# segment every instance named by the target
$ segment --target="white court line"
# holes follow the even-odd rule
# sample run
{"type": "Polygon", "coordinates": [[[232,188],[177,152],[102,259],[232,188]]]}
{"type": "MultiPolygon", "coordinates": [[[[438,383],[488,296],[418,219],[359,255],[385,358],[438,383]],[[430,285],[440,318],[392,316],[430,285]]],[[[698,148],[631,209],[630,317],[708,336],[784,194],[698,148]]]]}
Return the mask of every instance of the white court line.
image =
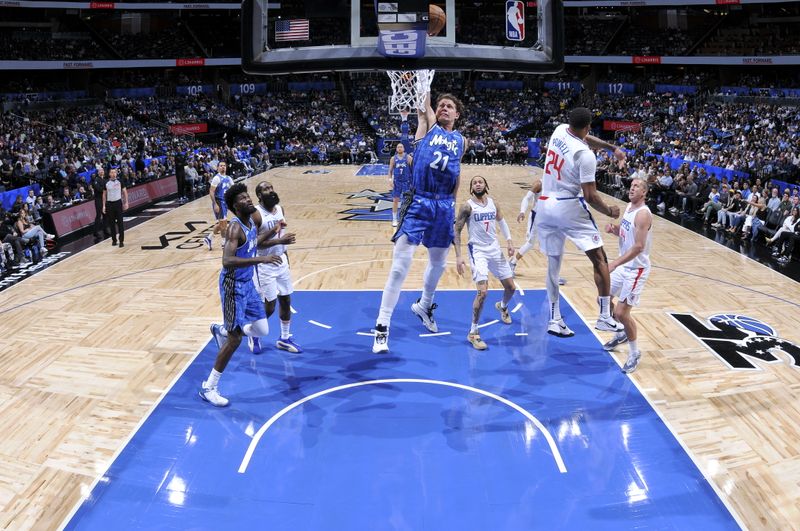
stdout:
{"type": "Polygon", "coordinates": [[[332,329],[332,326],[318,322],[314,320],[308,320],[309,323],[326,329],[332,329]]]}
{"type": "Polygon", "coordinates": [[[525,291],[519,285],[515,280],[514,283],[516,288],[519,292],[521,296],[525,296],[525,291]]]}
{"type": "Polygon", "coordinates": [[[515,333],[515,336],[528,336],[528,333],[522,332],[517,332],[519,333],[515,333]]]}
{"type": "Polygon", "coordinates": [[[375,337],[375,333],[369,332],[359,332],[361,331],[355,333],[358,335],[371,337],[375,337]]]}
{"type": "Polygon", "coordinates": [[[184,374],[207,345],[210,341],[206,341],[178,373],[153,404],[149,410],[139,421],[126,438],[123,444],[118,447],[111,458],[108,461],[102,472],[95,477],[91,485],[82,484],[81,492],[81,496],[59,526],[58,529],[62,531],[72,519],[83,504],[89,497],[97,485],[107,473],[111,467],[120,455],[128,446],[131,441],[145,423],[150,417],[176,383],[184,374]]]}
{"type": "Polygon", "coordinates": [[[554,439],[542,423],[528,411],[511,401],[493,393],[477,388],[457,383],[435,380],[407,378],[399,379],[384,379],[359,382],[333,387],[313,394],[303,398],[285,407],[269,419],[258,431],[252,439],[238,470],[240,474],[245,473],[254,452],[262,437],[271,426],[284,415],[293,409],[311,400],[337,391],[369,385],[409,383],[419,383],[445,386],[469,391],[486,396],[509,406],[523,415],[538,428],[546,439],[555,460],[560,473],[567,473],[566,467],[554,439]]]}
{"type": "Polygon", "coordinates": [[[298,313],[296,309],[294,309],[294,307],[290,305],[290,311],[292,314],[296,314],[298,313]]]}
{"type": "Polygon", "coordinates": [[[479,325],[476,327],[479,328],[479,329],[485,327],[495,324],[499,322],[500,321],[496,319],[479,325]]]}
{"type": "Polygon", "coordinates": [[[452,333],[448,331],[444,332],[431,333],[423,334],[419,334],[419,337],[431,337],[449,335],[452,333]]]}
{"type": "MultiPolygon", "coordinates": [[[[690,449],[678,435],[677,432],[668,421],[655,406],[655,403],[635,380],[632,374],[624,374],[633,384],[648,403],[652,409],[670,432],[673,437],[686,453],[727,509],[741,529],[748,529],[740,517],[734,510],[727,496],[723,496],[723,492],[714,481],[706,475],[698,460],[690,449]]],[[[562,291],[560,294],[582,321],[586,322],[584,318],[562,291]]],[[[603,340],[592,326],[586,325],[601,346],[603,344],[603,340]]],[[[611,357],[615,364],[617,363],[610,352],[605,352],[611,357]]],[[[729,473],[727,477],[732,477],[729,473]]]]}
{"type": "Polygon", "coordinates": [[[523,306],[523,303],[519,302],[512,310],[511,313],[515,313],[519,311],[523,306]]]}

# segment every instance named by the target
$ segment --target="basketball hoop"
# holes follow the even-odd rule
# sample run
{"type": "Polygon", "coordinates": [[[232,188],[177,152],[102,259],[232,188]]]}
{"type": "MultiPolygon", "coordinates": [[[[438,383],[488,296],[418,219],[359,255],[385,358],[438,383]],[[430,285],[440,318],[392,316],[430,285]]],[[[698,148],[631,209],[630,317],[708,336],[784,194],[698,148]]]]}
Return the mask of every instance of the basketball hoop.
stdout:
{"type": "Polygon", "coordinates": [[[406,119],[411,109],[425,111],[425,99],[430,91],[430,86],[434,76],[435,70],[422,70],[404,71],[388,70],[387,73],[390,79],[392,90],[392,94],[390,102],[391,109],[395,109],[406,119]]]}

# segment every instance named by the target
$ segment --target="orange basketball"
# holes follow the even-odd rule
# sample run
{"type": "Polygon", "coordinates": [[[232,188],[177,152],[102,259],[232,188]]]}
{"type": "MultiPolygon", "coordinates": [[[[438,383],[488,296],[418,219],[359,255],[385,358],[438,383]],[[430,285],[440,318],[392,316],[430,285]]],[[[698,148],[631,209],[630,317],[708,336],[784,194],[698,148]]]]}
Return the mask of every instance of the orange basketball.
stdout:
{"type": "Polygon", "coordinates": [[[444,11],[438,6],[434,4],[429,4],[429,16],[428,35],[433,36],[438,35],[445,26],[446,24],[446,16],[444,11]]]}

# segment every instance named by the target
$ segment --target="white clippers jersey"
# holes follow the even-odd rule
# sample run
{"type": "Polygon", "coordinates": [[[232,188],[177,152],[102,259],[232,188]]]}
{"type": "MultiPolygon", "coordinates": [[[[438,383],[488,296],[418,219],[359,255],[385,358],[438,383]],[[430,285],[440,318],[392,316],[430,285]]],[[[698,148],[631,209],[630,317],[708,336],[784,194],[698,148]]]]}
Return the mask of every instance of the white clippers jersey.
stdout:
{"type": "MultiPolygon", "coordinates": [[[[285,219],[281,205],[276,205],[274,214],[269,212],[260,204],[256,206],[262,217],[262,222],[258,229],[258,233],[261,234],[271,230],[281,221],[285,219]]],[[[277,255],[279,256],[285,253],[286,245],[275,245],[265,248],[258,248],[257,253],[260,256],[277,255]]],[[[274,239],[282,236],[282,228],[269,239],[274,239]]]]}
{"type": "MultiPolygon", "coordinates": [[[[619,237],[619,251],[621,256],[627,252],[635,243],[635,221],[636,215],[640,210],[648,208],[645,204],[640,207],[632,210],[629,205],[624,214],[620,224],[619,237]]],[[[652,224],[648,232],[644,248],[636,258],[622,265],[626,268],[633,269],[642,268],[650,270],[650,252],[652,241],[652,224]]]]}
{"type": "Polygon", "coordinates": [[[579,161],[584,158],[578,156],[583,152],[588,152],[591,156],[584,159],[586,164],[591,164],[590,171],[585,172],[584,182],[593,182],[596,164],[596,159],[593,153],[585,142],[570,132],[567,123],[557,126],[549,141],[542,181],[542,196],[575,197],[581,195],[581,178],[579,161]],[[587,178],[586,174],[591,175],[591,180],[587,178]]]}
{"type": "Polygon", "coordinates": [[[500,250],[496,230],[496,219],[497,211],[493,200],[488,196],[486,205],[482,205],[476,202],[472,199],[467,200],[472,210],[470,216],[468,225],[469,235],[469,242],[470,248],[486,252],[486,251],[500,250]]]}

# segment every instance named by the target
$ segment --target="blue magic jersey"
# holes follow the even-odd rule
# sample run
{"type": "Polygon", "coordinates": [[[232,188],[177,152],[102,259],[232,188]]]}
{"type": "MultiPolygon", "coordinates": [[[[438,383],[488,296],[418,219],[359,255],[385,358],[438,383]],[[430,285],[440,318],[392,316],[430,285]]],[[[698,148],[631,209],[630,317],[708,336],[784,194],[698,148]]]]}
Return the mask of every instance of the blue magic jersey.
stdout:
{"type": "MultiPolygon", "coordinates": [[[[234,217],[233,222],[238,223],[242,229],[246,237],[245,243],[238,247],[236,251],[236,256],[242,258],[252,258],[256,256],[257,246],[257,239],[258,229],[252,219],[249,220],[249,227],[244,226],[238,217],[234,217]]],[[[252,282],[254,271],[254,266],[250,266],[237,268],[223,268],[221,272],[221,277],[233,278],[237,282],[241,283],[252,282]]]]}
{"type": "Polygon", "coordinates": [[[402,156],[394,155],[394,162],[393,177],[395,181],[401,181],[401,182],[410,180],[410,169],[407,162],[408,158],[408,154],[403,154],[402,156]]]}
{"type": "Polygon", "coordinates": [[[218,173],[214,177],[211,182],[211,186],[216,186],[215,195],[217,200],[220,205],[225,205],[225,201],[224,196],[226,191],[234,184],[233,180],[230,176],[224,175],[218,173]]]}
{"type": "Polygon", "coordinates": [[[456,131],[448,132],[436,123],[416,145],[412,172],[414,192],[443,195],[451,195],[455,193],[455,187],[460,171],[460,160],[464,151],[464,140],[462,135],[456,131]]]}

